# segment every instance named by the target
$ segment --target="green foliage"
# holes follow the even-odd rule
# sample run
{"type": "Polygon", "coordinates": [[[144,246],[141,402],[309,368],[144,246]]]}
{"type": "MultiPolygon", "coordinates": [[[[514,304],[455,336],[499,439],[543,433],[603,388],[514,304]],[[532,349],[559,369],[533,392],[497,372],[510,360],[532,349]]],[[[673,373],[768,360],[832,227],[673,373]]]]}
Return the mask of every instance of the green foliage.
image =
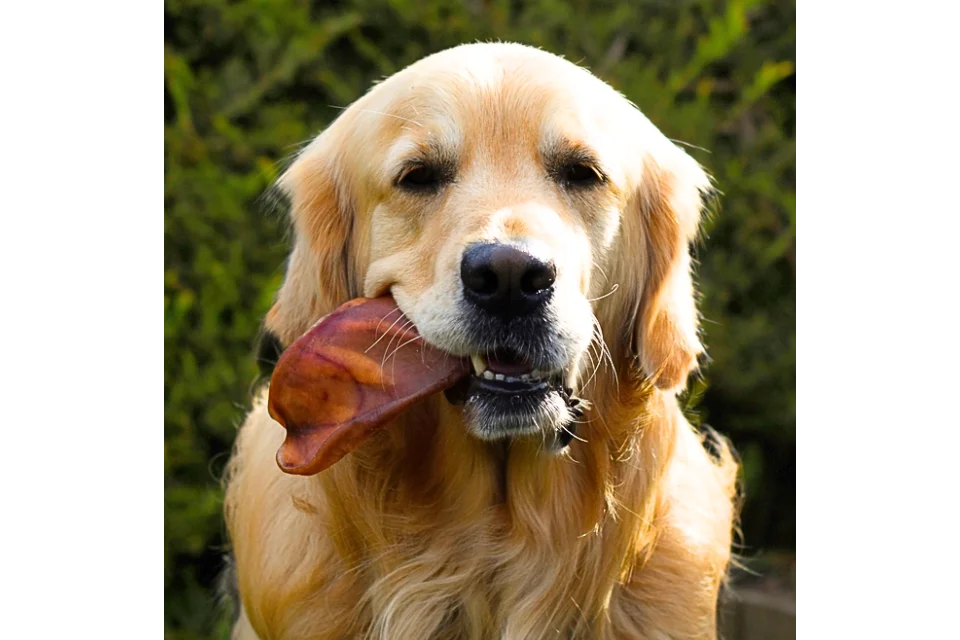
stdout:
{"type": "Polygon", "coordinates": [[[261,212],[257,199],[276,176],[278,166],[375,82],[425,55],[464,42],[502,39],[537,45],[588,67],[634,101],[667,136],[691,145],[690,152],[712,173],[721,192],[721,210],[706,224],[707,237],[698,251],[705,338],[712,359],[692,392],[696,416],[729,435],[743,455],[747,498],[744,526],[747,549],[794,545],[795,175],[794,4],[767,0],[530,1],[480,0],[340,0],[332,4],[290,0],[167,0],[165,50],[165,582],[167,638],[226,637],[226,626],[217,609],[213,587],[224,548],[220,475],[256,375],[252,351],[259,325],[281,280],[286,253],[285,220],[261,212]]]}

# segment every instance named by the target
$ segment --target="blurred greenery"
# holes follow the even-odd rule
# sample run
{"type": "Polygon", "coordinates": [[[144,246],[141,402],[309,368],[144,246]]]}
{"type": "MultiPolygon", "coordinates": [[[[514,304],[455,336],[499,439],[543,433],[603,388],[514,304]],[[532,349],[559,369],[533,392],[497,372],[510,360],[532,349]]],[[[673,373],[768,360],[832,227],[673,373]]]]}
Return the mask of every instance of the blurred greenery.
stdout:
{"type": "Polygon", "coordinates": [[[711,359],[689,397],[693,414],[730,436],[743,457],[747,501],[743,517],[745,555],[760,549],[792,550],[795,543],[794,407],[795,315],[795,3],[766,0],[529,1],[475,0],[341,0],[323,3],[294,0],[166,0],[165,11],[165,556],[166,638],[226,638],[226,623],[216,607],[214,585],[224,549],[220,476],[256,376],[252,347],[260,323],[280,283],[287,249],[284,220],[261,212],[257,199],[276,176],[278,166],[377,80],[430,53],[465,42],[502,39],[537,45],[588,67],[635,102],[667,136],[690,145],[689,151],[713,174],[722,193],[720,212],[706,223],[707,238],[698,250],[705,337],[711,359]]]}

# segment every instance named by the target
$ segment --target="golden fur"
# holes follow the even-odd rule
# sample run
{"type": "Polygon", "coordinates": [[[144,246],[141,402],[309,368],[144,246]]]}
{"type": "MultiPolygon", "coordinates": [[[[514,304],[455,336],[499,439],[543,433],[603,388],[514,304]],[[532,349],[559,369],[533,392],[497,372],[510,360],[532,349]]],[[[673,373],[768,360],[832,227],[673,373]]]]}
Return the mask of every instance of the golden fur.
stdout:
{"type": "Polygon", "coordinates": [[[477,238],[536,237],[558,256],[558,304],[571,328],[571,345],[585,354],[574,373],[580,392],[592,405],[566,453],[547,452],[541,438],[485,442],[465,429],[460,411],[438,394],[419,405],[324,473],[308,477],[284,475],[273,459],[285,433],[266,413],[264,391],[240,430],[228,477],[226,512],[243,609],[233,637],[271,639],[382,638],[396,639],[713,638],[719,588],[730,559],[736,465],[724,442],[715,461],[682,415],[676,397],[701,352],[688,249],[696,234],[707,178],[697,164],[668,140],[620,95],[585,71],[550,54],[517,45],[476,43],[433,55],[383,82],[348,109],[302,153],[279,182],[290,198],[296,239],[283,286],[265,323],[286,345],[304,333],[316,320],[350,298],[391,293],[429,342],[456,321],[449,298],[459,253],[477,238]],[[457,150],[459,178],[429,203],[395,191],[390,168],[405,154],[434,144],[457,150]],[[544,140],[591,148],[599,155],[610,180],[596,193],[570,196],[545,177],[541,163],[544,140]]]}

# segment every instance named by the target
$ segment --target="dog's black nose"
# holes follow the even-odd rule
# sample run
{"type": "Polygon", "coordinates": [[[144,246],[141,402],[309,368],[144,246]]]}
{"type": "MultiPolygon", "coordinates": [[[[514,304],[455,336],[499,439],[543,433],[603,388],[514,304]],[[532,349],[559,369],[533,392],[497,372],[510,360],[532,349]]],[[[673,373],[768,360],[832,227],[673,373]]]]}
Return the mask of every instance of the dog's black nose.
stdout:
{"type": "Polygon", "coordinates": [[[505,316],[517,316],[527,314],[535,310],[551,296],[556,275],[556,268],[553,261],[541,259],[523,248],[500,243],[478,243],[469,246],[464,252],[461,263],[461,277],[466,298],[489,313],[505,316]]]}

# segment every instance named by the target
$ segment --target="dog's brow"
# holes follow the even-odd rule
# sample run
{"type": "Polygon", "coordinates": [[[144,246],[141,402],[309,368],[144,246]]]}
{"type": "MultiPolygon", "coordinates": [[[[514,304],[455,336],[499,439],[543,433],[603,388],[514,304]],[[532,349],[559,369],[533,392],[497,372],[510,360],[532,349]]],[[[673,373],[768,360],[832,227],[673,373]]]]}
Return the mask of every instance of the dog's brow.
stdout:
{"type": "Polygon", "coordinates": [[[564,139],[549,142],[543,146],[541,153],[545,167],[549,170],[556,170],[572,164],[586,164],[603,171],[603,167],[596,152],[582,143],[574,142],[564,139]]]}
{"type": "Polygon", "coordinates": [[[409,158],[419,153],[420,147],[414,138],[408,136],[402,137],[396,140],[385,155],[386,164],[388,171],[392,171],[394,167],[402,166],[409,158]]]}
{"type": "Polygon", "coordinates": [[[455,172],[458,163],[456,151],[445,146],[432,139],[424,141],[408,136],[401,138],[394,143],[386,155],[386,162],[387,172],[392,175],[411,165],[418,164],[426,164],[440,168],[450,173],[455,172]]]}

